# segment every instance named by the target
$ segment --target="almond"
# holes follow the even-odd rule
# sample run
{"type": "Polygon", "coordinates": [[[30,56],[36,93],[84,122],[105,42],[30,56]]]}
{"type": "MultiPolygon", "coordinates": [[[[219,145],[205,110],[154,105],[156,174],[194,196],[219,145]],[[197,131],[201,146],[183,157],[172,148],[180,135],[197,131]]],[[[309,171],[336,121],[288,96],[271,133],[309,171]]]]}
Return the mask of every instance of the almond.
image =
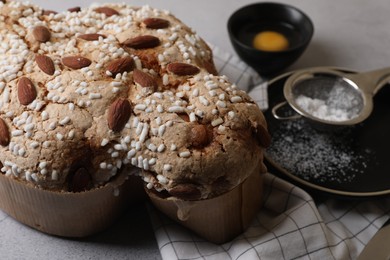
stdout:
{"type": "Polygon", "coordinates": [[[152,88],[154,91],[157,87],[157,83],[153,76],[138,69],[135,69],[133,72],[133,79],[134,83],[138,84],[142,87],[145,87],[152,88]]]}
{"type": "Polygon", "coordinates": [[[208,145],[210,142],[212,138],[211,138],[206,126],[204,125],[198,124],[200,125],[194,125],[191,130],[190,135],[190,142],[193,147],[198,148],[202,148],[208,145]]]}
{"type": "Polygon", "coordinates": [[[10,136],[7,124],[5,122],[1,117],[0,119],[0,145],[3,146],[7,146],[9,144],[10,140],[10,136]]]}
{"type": "Polygon", "coordinates": [[[106,15],[108,17],[115,15],[119,15],[119,12],[114,9],[107,7],[99,7],[93,10],[98,13],[102,13],[106,15]]]}
{"type": "Polygon", "coordinates": [[[38,54],[37,56],[36,54],[35,60],[39,68],[45,73],[49,75],[53,75],[55,71],[55,66],[53,60],[49,57],[45,55],[38,54]]]}
{"type": "Polygon", "coordinates": [[[43,13],[41,14],[48,16],[51,14],[55,14],[54,15],[58,13],[58,12],[51,10],[43,10],[43,13]]]}
{"type": "Polygon", "coordinates": [[[72,69],[80,69],[86,67],[88,67],[93,62],[87,58],[80,56],[68,56],[62,58],[62,63],[66,66],[72,69]]]}
{"type": "Polygon", "coordinates": [[[77,169],[73,174],[70,179],[69,187],[69,191],[74,192],[80,192],[88,190],[91,186],[92,180],[92,178],[90,174],[87,169],[82,167],[82,168],[77,169]]]}
{"type": "Polygon", "coordinates": [[[78,38],[88,41],[94,41],[99,40],[99,37],[105,38],[108,37],[102,34],[99,34],[95,33],[93,34],[83,34],[78,36],[78,38]]]}
{"type": "Polygon", "coordinates": [[[130,118],[131,110],[130,102],[125,99],[119,98],[113,102],[110,107],[108,113],[108,124],[109,128],[115,132],[120,132],[124,127],[130,118]]]}
{"type": "Polygon", "coordinates": [[[81,11],[81,7],[77,6],[75,7],[69,8],[68,11],[71,12],[80,12],[81,11]]]}
{"type": "Polygon", "coordinates": [[[43,26],[35,26],[32,32],[35,39],[36,40],[39,42],[45,42],[49,41],[51,37],[51,33],[47,27],[43,26]]]}
{"type": "Polygon", "coordinates": [[[36,89],[33,83],[30,79],[26,77],[23,77],[19,79],[17,87],[17,91],[18,97],[20,104],[27,106],[28,105],[33,101],[34,101],[37,95],[36,89]]]}
{"type": "Polygon", "coordinates": [[[143,22],[147,28],[154,29],[161,29],[169,27],[170,23],[169,21],[164,19],[158,18],[147,18],[143,20],[143,22]]]}
{"type": "Polygon", "coordinates": [[[197,74],[200,72],[199,68],[190,64],[184,63],[171,63],[167,65],[167,70],[179,76],[188,76],[197,74]]]}
{"type": "Polygon", "coordinates": [[[187,200],[197,200],[201,197],[201,193],[199,189],[194,185],[190,184],[179,184],[168,191],[171,195],[180,199],[187,200]]]}
{"type": "Polygon", "coordinates": [[[157,47],[160,43],[159,37],[158,39],[157,37],[150,35],[141,35],[143,36],[139,36],[132,38],[130,38],[123,42],[124,45],[131,48],[137,49],[141,49],[152,48],[157,47]]]}
{"type": "Polygon", "coordinates": [[[178,113],[177,115],[183,120],[186,122],[190,122],[190,118],[188,114],[186,113],[178,113]]]}
{"type": "Polygon", "coordinates": [[[110,72],[112,75],[112,77],[114,77],[119,73],[127,72],[131,71],[134,67],[133,59],[130,57],[123,57],[125,58],[120,58],[112,61],[107,65],[106,70],[110,72]]]}

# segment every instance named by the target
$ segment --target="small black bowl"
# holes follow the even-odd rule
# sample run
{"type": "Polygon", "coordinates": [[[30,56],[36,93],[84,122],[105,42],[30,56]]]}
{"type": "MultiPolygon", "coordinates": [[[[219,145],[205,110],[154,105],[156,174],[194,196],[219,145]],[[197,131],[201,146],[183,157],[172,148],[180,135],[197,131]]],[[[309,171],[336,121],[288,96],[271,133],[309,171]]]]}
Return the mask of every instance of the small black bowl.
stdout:
{"type": "Polygon", "coordinates": [[[233,46],[240,58],[262,75],[272,75],[278,73],[292,64],[300,57],[310,42],[314,32],[314,27],[310,18],[300,10],[292,6],[284,4],[265,2],[263,3],[256,3],[242,7],[231,15],[228,21],[228,33],[233,46]],[[286,37],[289,42],[289,46],[286,50],[276,51],[267,51],[255,49],[252,44],[254,36],[261,31],[274,31],[280,33],[286,37]]]}

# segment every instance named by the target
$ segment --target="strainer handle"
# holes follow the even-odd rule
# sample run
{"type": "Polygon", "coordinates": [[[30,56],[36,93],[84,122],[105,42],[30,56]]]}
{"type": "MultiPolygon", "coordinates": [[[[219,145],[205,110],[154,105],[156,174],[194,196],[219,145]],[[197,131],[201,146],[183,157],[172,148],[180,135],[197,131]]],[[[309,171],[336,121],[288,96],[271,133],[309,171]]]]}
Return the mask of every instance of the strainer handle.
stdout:
{"type": "Polygon", "coordinates": [[[376,70],[361,73],[353,74],[349,74],[348,78],[352,79],[356,84],[368,94],[374,96],[383,86],[389,82],[390,78],[390,67],[386,67],[388,68],[384,68],[376,70]]]}
{"type": "Polygon", "coordinates": [[[273,115],[275,119],[282,120],[295,120],[301,118],[301,115],[294,112],[296,114],[289,116],[287,116],[278,114],[279,110],[280,109],[285,106],[289,106],[288,102],[287,101],[283,101],[279,103],[272,108],[272,115],[273,115]]]}

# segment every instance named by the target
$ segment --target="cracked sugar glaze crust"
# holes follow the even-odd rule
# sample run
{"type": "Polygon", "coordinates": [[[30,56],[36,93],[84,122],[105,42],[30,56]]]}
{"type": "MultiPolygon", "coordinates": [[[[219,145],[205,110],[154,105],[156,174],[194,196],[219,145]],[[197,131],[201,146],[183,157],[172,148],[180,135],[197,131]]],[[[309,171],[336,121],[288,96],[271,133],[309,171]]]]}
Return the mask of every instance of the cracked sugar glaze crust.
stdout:
{"type": "Polygon", "coordinates": [[[134,7],[123,4],[94,5],[88,8],[72,8],[62,13],[44,10],[31,4],[4,0],[0,5],[0,162],[1,173],[36,187],[50,190],[79,192],[104,185],[120,171],[135,167],[142,169],[140,176],[146,183],[146,188],[167,192],[172,196],[184,199],[196,199],[209,198],[230,190],[243,181],[262,160],[264,147],[270,143],[263,115],[255,103],[224,76],[217,76],[210,49],[195,32],[166,11],[154,9],[148,6],[134,7]]]}

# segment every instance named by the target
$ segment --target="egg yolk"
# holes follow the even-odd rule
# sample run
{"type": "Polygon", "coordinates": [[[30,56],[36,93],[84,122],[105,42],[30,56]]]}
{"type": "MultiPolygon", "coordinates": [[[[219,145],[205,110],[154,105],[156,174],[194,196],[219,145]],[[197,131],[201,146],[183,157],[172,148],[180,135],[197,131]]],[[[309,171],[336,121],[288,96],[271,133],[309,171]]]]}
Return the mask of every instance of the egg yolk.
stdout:
{"type": "Polygon", "coordinates": [[[253,44],[254,48],[265,51],[280,51],[288,49],[289,43],[286,37],[280,33],[272,31],[264,31],[259,33],[255,36],[253,40],[253,44]]]}

